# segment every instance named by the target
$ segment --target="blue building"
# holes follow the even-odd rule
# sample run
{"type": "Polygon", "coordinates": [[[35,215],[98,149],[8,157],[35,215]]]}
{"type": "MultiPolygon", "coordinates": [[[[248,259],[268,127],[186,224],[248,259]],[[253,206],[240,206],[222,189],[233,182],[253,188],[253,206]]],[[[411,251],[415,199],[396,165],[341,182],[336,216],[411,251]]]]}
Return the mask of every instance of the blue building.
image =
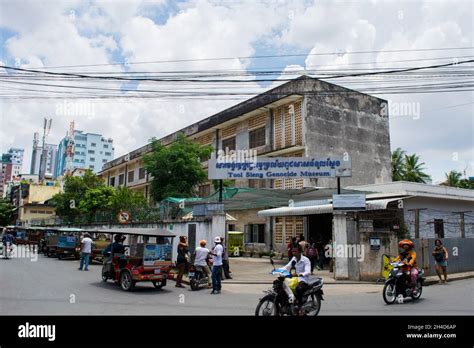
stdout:
{"type": "MultiPolygon", "coordinates": [[[[74,133],[74,145],[73,168],[71,169],[78,168],[89,169],[96,173],[102,170],[103,165],[114,158],[114,153],[113,140],[110,138],[104,138],[102,135],[93,133],[85,133],[77,129],[74,133]]],[[[68,138],[66,135],[60,142],[58,146],[58,158],[55,177],[58,177],[64,174],[66,170],[66,155],[68,142],[68,138]]]]}

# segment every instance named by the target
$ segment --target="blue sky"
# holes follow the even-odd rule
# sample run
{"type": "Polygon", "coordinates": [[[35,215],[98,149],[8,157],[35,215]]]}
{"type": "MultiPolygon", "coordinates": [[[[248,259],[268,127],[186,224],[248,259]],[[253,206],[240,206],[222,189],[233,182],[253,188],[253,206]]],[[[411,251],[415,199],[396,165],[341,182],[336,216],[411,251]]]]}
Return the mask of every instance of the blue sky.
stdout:
{"type": "MultiPolygon", "coordinates": [[[[363,63],[376,62],[365,67],[375,68],[407,65],[388,64],[383,62],[469,55],[474,56],[474,50],[427,52],[376,53],[361,55],[313,55],[326,52],[376,51],[425,48],[472,47],[472,1],[415,1],[405,2],[383,1],[309,1],[251,0],[135,1],[130,0],[110,1],[61,1],[3,0],[0,4],[0,59],[4,64],[32,68],[184,59],[292,54],[314,54],[308,56],[224,61],[209,61],[121,66],[117,65],[64,69],[68,71],[114,73],[126,71],[148,71],[198,69],[256,69],[273,67],[307,69],[345,69],[363,63]]],[[[126,102],[94,101],[95,115],[58,116],[53,113],[59,100],[2,99],[0,103],[1,118],[0,137],[0,151],[6,151],[12,146],[25,148],[25,172],[28,168],[33,133],[40,130],[42,117],[53,117],[53,125],[49,141],[56,144],[65,135],[70,121],[74,119],[77,128],[114,138],[117,156],[144,145],[151,136],[161,137],[234,104],[236,100],[210,100],[169,102],[165,100],[130,101],[126,102]]],[[[391,148],[399,147],[420,154],[435,182],[443,179],[444,173],[452,169],[474,174],[473,131],[474,125],[472,92],[443,94],[378,95],[395,103],[414,102],[420,106],[421,117],[390,117],[391,148]]],[[[278,83],[255,83],[249,89],[262,92],[278,83]]],[[[117,84],[107,86],[122,89],[147,88],[144,84],[117,84]]],[[[352,88],[365,88],[364,84],[348,86],[352,88]]]]}

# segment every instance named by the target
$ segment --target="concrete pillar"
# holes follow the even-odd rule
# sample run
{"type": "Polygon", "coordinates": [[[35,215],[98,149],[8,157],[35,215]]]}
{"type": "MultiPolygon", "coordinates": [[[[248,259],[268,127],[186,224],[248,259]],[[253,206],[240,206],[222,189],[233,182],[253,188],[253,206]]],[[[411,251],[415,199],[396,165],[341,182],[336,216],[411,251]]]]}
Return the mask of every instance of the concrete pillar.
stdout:
{"type": "Polygon", "coordinates": [[[212,216],[211,224],[209,230],[209,234],[208,239],[211,243],[211,245],[214,245],[214,240],[216,236],[222,236],[226,238],[227,238],[226,233],[226,216],[224,212],[215,212],[212,216]]]}
{"type": "Polygon", "coordinates": [[[335,279],[345,280],[349,279],[349,269],[348,258],[344,257],[337,257],[338,246],[342,246],[340,247],[344,249],[348,242],[347,237],[347,229],[346,218],[345,213],[334,212],[333,219],[333,246],[334,244],[333,256],[335,261],[334,274],[335,279]]]}

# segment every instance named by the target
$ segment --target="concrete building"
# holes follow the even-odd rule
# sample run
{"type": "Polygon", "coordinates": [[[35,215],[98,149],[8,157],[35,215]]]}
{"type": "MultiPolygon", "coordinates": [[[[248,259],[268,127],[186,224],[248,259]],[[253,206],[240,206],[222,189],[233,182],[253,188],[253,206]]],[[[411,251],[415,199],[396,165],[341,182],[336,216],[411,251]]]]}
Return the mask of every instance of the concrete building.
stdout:
{"type": "Polygon", "coordinates": [[[18,148],[10,148],[7,153],[11,155],[12,167],[12,180],[16,180],[19,179],[21,172],[22,174],[23,168],[24,149],[18,148]]]}
{"type": "Polygon", "coordinates": [[[18,207],[17,224],[24,226],[29,226],[33,223],[43,220],[50,219],[55,217],[55,207],[49,204],[48,202],[53,196],[61,191],[60,187],[51,185],[34,184],[22,184],[17,186],[17,190],[13,194],[15,198],[14,203],[18,207]]]}
{"type": "MultiPolygon", "coordinates": [[[[325,245],[330,239],[338,246],[359,248],[361,262],[354,257],[335,256],[336,266],[335,277],[341,279],[366,280],[374,280],[381,277],[382,258],[384,254],[394,256],[398,254],[398,239],[409,238],[415,241],[415,245],[425,245],[424,251],[419,254],[419,259],[428,264],[431,257],[431,252],[424,241],[429,240],[431,244],[435,238],[456,241],[455,247],[469,243],[473,245],[474,233],[474,191],[465,189],[408,182],[392,182],[392,183],[346,187],[347,193],[365,193],[367,201],[365,211],[334,211],[330,193],[318,200],[307,201],[303,198],[295,197],[295,204],[291,206],[262,210],[258,214],[269,219],[268,223],[272,226],[272,249],[286,253],[286,241],[298,233],[292,226],[286,225],[282,219],[294,218],[301,222],[300,229],[307,239],[322,240],[325,245]],[[375,249],[372,241],[377,241],[375,249]],[[466,243],[462,241],[469,239],[466,243]]],[[[474,270],[474,263],[470,264],[465,253],[462,259],[454,255],[449,261],[458,263],[459,269],[474,270]]],[[[433,270],[427,266],[427,272],[433,270]]]]}
{"type": "MultiPolygon", "coordinates": [[[[102,135],[93,133],[85,133],[79,130],[74,130],[74,147],[73,168],[78,168],[89,169],[96,173],[99,172],[104,164],[113,159],[114,153],[113,140],[110,138],[104,138],[102,135]]],[[[58,146],[58,160],[55,172],[55,177],[62,176],[66,170],[66,154],[68,143],[68,138],[66,135],[60,142],[58,146]]]]}
{"type": "MultiPolygon", "coordinates": [[[[216,149],[243,150],[253,150],[261,157],[310,157],[341,156],[348,154],[352,160],[352,177],[342,179],[342,186],[391,182],[390,141],[388,115],[382,112],[386,107],[387,101],[309,77],[300,77],[188,126],[179,131],[200,144],[211,145],[216,149]]],[[[105,164],[100,174],[110,186],[126,186],[141,192],[148,197],[150,177],[146,174],[143,165],[143,155],[152,149],[149,144],[105,164]]],[[[280,190],[319,186],[336,187],[336,179],[313,179],[235,180],[231,183],[236,187],[267,188],[280,190]]],[[[250,213],[229,212],[232,216],[239,215],[238,227],[253,226],[248,230],[257,231],[252,235],[269,236],[268,225],[262,225],[262,219],[256,215],[257,209],[250,213]],[[265,232],[257,232],[263,228],[265,232]]],[[[298,232],[302,231],[302,220],[291,217],[281,222],[298,232]]],[[[207,196],[215,191],[210,180],[199,187],[199,196],[207,196]]],[[[159,140],[164,146],[174,142],[178,131],[159,140]]],[[[207,162],[203,160],[203,166],[207,169],[207,162]]],[[[270,240],[264,240],[265,243],[270,244],[270,240]]]]}
{"type": "MultiPolygon", "coordinates": [[[[57,145],[49,144],[45,144],[46,154],[46,164],[45,171],[46,175],[54,178],[54,169],[57,163],[58,151],[57,145]]],[[[37,146],[33,145],[32,157],[31,161],[30,174],[39,175],[40,167],[41,157],[43,150],[42,146],[37,146]]]]}

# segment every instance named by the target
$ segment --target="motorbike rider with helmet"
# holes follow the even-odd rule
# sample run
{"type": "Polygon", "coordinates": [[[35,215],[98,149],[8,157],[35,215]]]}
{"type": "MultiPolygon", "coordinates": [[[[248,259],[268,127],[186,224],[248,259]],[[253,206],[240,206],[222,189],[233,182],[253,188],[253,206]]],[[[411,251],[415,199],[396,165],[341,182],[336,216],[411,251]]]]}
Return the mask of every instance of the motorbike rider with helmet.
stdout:
{"type": "Polygon", "coordinates": [[[303,303],[303,293],[307,290],[309,281],[309,276],[311,273],[311,263],[309,259],[303,255],[303,247],[299,244],[293,247],[292,250],[293,257],[287,265],[282,268],[285,269],[291,273],[295,272],[298,278],[298,283],[295,289],[299,315],[303,315],[304,313],[301,308],[303,303]]]}
{"type": "Polygon", "coordinates": [[[416,252],[412,249],[414,249],[414,243],[407,239],[405,239],[399,242],[399,247],[404,250],[399,254],[397,258],[394,259],[395,262],[400,261],[404,262],[409,267],[411,284],[410,285],[414,294],[416,294],[416,288],[418,272],[416,261],[416,252]]]}
{"type": "Polygon", "coordinates": [[[208,262],[210,251],[206,247],[207,242],[206,240],[202,240],[199,242],[200,246],[196,248],[193,254],[193,264],[197,269],[197,267],[201,267],[203,271],[206,275],[208,278],[208,288],[212,288],[211,279],[211,272],[209,267],[208,262]]]}

